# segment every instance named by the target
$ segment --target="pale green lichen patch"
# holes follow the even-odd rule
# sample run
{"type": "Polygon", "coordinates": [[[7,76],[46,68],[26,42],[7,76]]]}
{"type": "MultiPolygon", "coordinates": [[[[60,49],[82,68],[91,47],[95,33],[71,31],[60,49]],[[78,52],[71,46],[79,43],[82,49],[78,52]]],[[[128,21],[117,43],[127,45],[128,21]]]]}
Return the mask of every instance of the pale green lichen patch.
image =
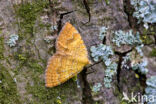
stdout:
{"type": "Polygon", "coordinates": [[[17,44],[18,36],[19,35],[13,34],[11,35],[10,36],[10,37],[8,41],[7,42],[7,43],[9,47],[13,47],[17,44]]]}
{"type": "Polygon", "coordinates": [[[147,101],[147,104],[155,104],[156,102],[156,97],[155,99],[156,93],[156,76],[152,76],[146,80],[146,82],[147,86],[145,90],[145,94],[146,98],[144,99],[146,103],[147,101]]]}
{"type": "MultiPolygon", "coordinates": [[[[97,61],[95,62],[102,60],[105,65],[106,69],[105,71],[104,84],[106,88],[111,88],[111,84],[113,76],[116,74],[117,70],[117,66],[118,66],[116,62],[112,61],[112,58],[111,58],[114,54],[114,52],[112,48],[112,46],[101,44],[97,45],[99,46],[91,46],[90,50],[91,52],[91,56],[92,56],[94,61],[97,61]]],[[[103,26],[100,30],[99,39],[102,40],[106,37],[107,31],[108,28],[104,27],[103,26]]]]}
{"type": "Polygon", "coordinates": [[[133,14],[134,17],[138,19],[138,23],[143,22],[144,24],[144,26],[147,30],[148,28],[148,23],[152,23],[150,24],[155,23],[156,23],[156,5],[155,7],[156,3],[154,0],[130,0],[132,6],[133,4],[135,11],[133,14]]]}
{"type": "Polygon", "coordinates": [[[132,45],[131,46],[135,45],[139,45],[143,43],[142,42],[140,39],[140,35],[137,31],[137,33],[138,34],[134,35],[132,30],[130,30],[127,32],[121,31],[123,30],[119,30],[114,32],[114,36],[112,42],[119,47],[122,45],[126,45],[124,44],[128,45],[132,45]]]}
{"type": "Polygon", "coordinates": [[[101,87],[102,87],[102,84],[101,83],[97,83],[93,85],[92,90],[95,94],[96,93],[99,92],[101,87]]]}
{"type": "MultiPolygon", "coordinates": [[[[148,63],[143,59],[144,54],[143,53],[142,49],[144,45],[143,44],[140,38],[140,35],[138,31],[136,35],[134,35],[132,30],[130,30],[127,32],[121,31],[123,30],[119,30],[117,31],[112,32],[113,37],[112,41],[113,45],[99,44],[96,46],[91,46],[90,51],[91,51],[91,55],[93,59],[95,62],[102,61],[105,65],[106,69],[105,71],[104,84],[106,88],[111,88],[111,84],[113,76],[117,73],[118,65],[116,61],[117,60],[113,60],[113,56],[114,58],[116,54],[114,47],[112,46],[114,45],[118,47],[121,47],[125,45],[127,45],[135,48],[124,57],[122,57],[121,69],[132,69],[135,71],[145,75],[148,73],[148,69],[146,68],[148,63]],[[140,59],[136,61],[136,55],[138,59],[140,56],[140,59]]],[[[99,39],[104,41],[104,40],[107,36],[107,29],[106,27],[102,27],[100,30],[99,39]]]]}

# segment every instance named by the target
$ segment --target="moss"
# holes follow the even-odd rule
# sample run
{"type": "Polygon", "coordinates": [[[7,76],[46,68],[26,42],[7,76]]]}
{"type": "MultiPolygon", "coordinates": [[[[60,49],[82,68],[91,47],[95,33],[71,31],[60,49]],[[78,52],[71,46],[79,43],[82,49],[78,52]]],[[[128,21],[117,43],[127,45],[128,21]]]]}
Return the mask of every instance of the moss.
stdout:
{"type": "Polygon", "coordinates": [[[131,104],[125,101],[121,101],[120,104],[131,104]]]}
{"type": "Polygon", "coordinates": [[[76,82],[77,80],[77,75],[73,77],[72,80],[76,82]]]}
{"type": "Polygon", "coordinates": [[[27,64],[28,58],[28,54],[26,53],[25,53],[18,52],[14,53],[14,59],[18,61],[19,63],[20,64],[16,66],[19,67],[16,69],[19,69],[27,64]]]}
{"type": "Polygon", "coordinates": [[[82,9],[83,8],[84,9],[85,8],[83,4],[83,1],[72,0],[71,2],[74,4],[76,4],[76,7],[82,9]]]}
{"type": "Polygon", "coordinates": [[[143,35],[142,34],[141,39],[144,44],[152,44],[153,42],[150,36],[148,35],[143,35]]]}
{"type": "MultiPolygon", "coordinates": [[[[20,63],[21,68],[16,69],[21,71],[20,72],[21,73],[23,72],[28,74],[23,74],[26,79],[28,79],[27,85],[26,86],[27,94],[28,94],[32,95],[31,102],[30,99],[24,100],[28,103],[33,104],[44,104],[46,101],[46,104],[65,104],[63,103],[68,101],[67,100],[66,98],[70,96],[71,93],[73,97],[75,94],[76,96],[75,90],[72,90],[77,88],[76,82],[71,79],[65,83],[53,88],[46,88],[45,85],[44,77],[45,71],[45,66],[46,68],[45,62],[44,64],[42,60],[37,60],[30,57],[27,57],[23,54],[19,54],[21,58],[17,59],[20,61],[22,59],[23,61],[23,57],[26,57],[26,61],[25,59],[24,63],[20,63]],[[26,67],[26,69],[24,70],[19,70],[24,68],[21,67],[26,67]],[[71,89],[72,88],[74,89],[71,89]]],[[[17,72],[18,75],[20,73],[18,72],[17,72]]]]}
{"type": "Polygon", "coordinates": [[[27,59],[27,58],[21,54],[19,54],[17,58],[19,59],[17,60],[24,61],[27,59]]]}
{"type": "Polygon", "coordinates": [[[121,92],[119,90],[117,86],[115,86],[115,89],[113,91],[114,95],[118,97],[117,98],[120,100],[118,101],[122,101],[123,96],[121,92]]]}
{"type": "Polygon", "coordinates": [[[21,104],[19,98],[20,100],[20,98],[17,93],[16,84],[13,79],[9,73],[5,68],[6,67],[3,67],[0,63],[0,70],[1,68],[0,75],[0,82],[1,80],[0,87],[0,104],[21,104]]]}
{"type": "Polygon", "coordinates": [[[156,57],[156,48],[153,48],[151,52],[150,51],[150,56],[155,57],[156,57]]]}
{"type": "Polygon", "coordinates": [[[42,74],[44,73],[44,68],[40,65],[40,61],[39,61],[32,59],[28,61],[25,66],[30,70],[28,71],[32,73],[29,74],[34,74],[32,77],[32,78],[34,81],[38,81],[38,77],[42,74]]]}
{"type": "Polygon", "coordinates": [[[50,31],[51,24],[50,26],[50,24],[46,24],[40,23],[38,24],[39,28],[40,29],[41,29],[45,27],[50,31]]]}
{"type": "Polygon", "coordinates": [[[109,5],[110,3],[110,1],[109,0],[105,0],[106,4],[109,5]]]}
{"type": "Polygon", "coordinates": [[[2,37],[0,37],[0,59],[3,59],[4,57],[3,53],[4,49],[4,38],[2,37]]]}
{"type": "Polygon", "coordinates": [[[66,100],[67,95],[65,94],[71,93],[69,94],[74,93],[71,95],[74,95],[75,91],[70,89],[72,88],[76,88],[76,85],[74,81],[72,80],[70,80],[63,84],[53,88],[46,88],[45,85],[44,79],[42,75],[44,75],[44,68],[40,65],[38,61],[33,60],[28,62],[27,66],[29,70],[28,72],[28,76],[27,77],[31,76],[32,80],[27,83],[26,89],[28,93],[32,95],[33,99],[33,104],[44,104],[46,101],[46,104],[53,104],[51,103],[58,104],[64,104],[64,103],[66,100]]]}
{"type": "MultiPolygon", "coordinates": [[[[24,101],[27,101],[23,103],[36,104],[44,104],[46,101],[46,104],[64,104],[65,101],[66,103],[66,98],[67,96],[69,97],[71,93],[73,96],[76,95],[75,90],[72,90],[78,88],[77,87],[75,81],[71,80],[67,81],[66,83],[54,88],[46,88],[45,85],[44,77],[45,69],[46,65],[45,64],[46,62],[44,60],[40,59],[36,59],[36,56],[34,59],[34,53],[33,51],[29,51],[28,54],[27,54],[25,49],[21,50],[20,49],[15,53],[13,58],[16,60],[18,65],[16,65],[17,67],[15,70],[16,75],[22,75],[27,79],[26,84],[27,82],[27,85],[23,87],[26,87],[26,94],[31,95],[32,95],[32,98],[25,98],[24,101]],[[71,87],[72,88],[74,89],[71,90],[71,87]],[[60,99],[58,98],[59,96],[60,98],[60,99]]],[[[17,17],[20,21],[19,22],[19,34],[20,38],[24,38],[25,39],[27,43],[26,44],[25,43],[26,49],[32,47],[32,46],[29,47],[28,45],[32,45],[32,43],[31,41],[27,39],[29,37],[32,39],[33,38],[29,36],[32,35],[33,35],[35,31],[34,26],[39,16],[42,12],[44,8],[46,8],[48,0],[33,0],[33,2],[31,3],[26,2],[22,4],[15,6],[17,17]],[[27,36],[24,35],[28,35],[28,37],[27,36]]],[[[49,25],[45,25],[38,23],[39,24],[39,28],[43,28],[45,26],[50,27],[49,25]]],[[[18,103],[16,104],[21,104],[19,103],[18,103]]],[[[54,7],[56,6],[55,4],[54,7]]],[[[54,0],[56,1],[58,0],[54,0]]]]}
{"type": "Polygon", "coordinates": [[[37,18],[40,13],[44,11],[42,10],[47,7],[48,1],[46,0],[36,0],[32,2],[33,3],[26,2],[23,4],[17,5],[15,6],[17,17],[20,18],[20,21],[18,21],[19,23],[18,22],[19,26],[19,33],[20,31],[19,35],[22,36],[24,34],[33,34],[34,32],[34,26],[37,18]]]}
{"type": "Polygon", "coordinates": [[[150,29],[144,29],[141,36],[141,39],[144,44],[152,44],[154,42],[152,38],[155,34],[154,28],[152,27],[148,28],[150,29]]]}

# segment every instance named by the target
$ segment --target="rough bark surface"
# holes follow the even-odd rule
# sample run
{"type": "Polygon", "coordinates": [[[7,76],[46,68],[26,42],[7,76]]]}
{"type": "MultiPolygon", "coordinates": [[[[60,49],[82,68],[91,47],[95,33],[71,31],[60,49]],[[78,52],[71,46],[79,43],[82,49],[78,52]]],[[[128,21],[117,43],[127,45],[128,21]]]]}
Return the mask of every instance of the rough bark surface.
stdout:
{"type": "MultiPolygon", "coordinates": [[[[18,9],[21,5],[25,5],[25,2],[30,2],[30,4],[36,0],[31,0],[27,1],[23,0],[0,0],[0,46],[0,72],[3,68],[4,71],[8,72],[7,75],[2,74],[6,80],[8,75],[13,82],[12,85],[7,84],[3,86],[0,82],[0,98],[14,98],[14,100],[6,100],[0,99],[0,103],[5,104],[122,104],[122,93],[125,92],[127,93],[136,92],[144,93],[145,84],[145,80],[152,75],[156,75],[156,57],[149,57],[149,52],[151,51],[155,44],[147,45],[144,47],[144,51],[146,58],[149,62],[148,66],[149,72],[146,76],[141,76],[139,79],[135,77],[134,71],[118,69],[118,75],[113,77],[113,87],[109,89],[105,88],[103,82],[104,77],[105,73],[105,69],[102,62],[94,65],[92,67],[86,68],[78,75],[79,86],[73,78],[63,84],[57,87],[53,88],[46,88],[44,82],[44,72],[46,68],[47,60],[52,56],[55,51],[55,41],[59,32],[64,24],[68,22],[72,23],[80,33],[87,47],[89,54],[91,54],[89,50],[92,45],[96,45],[103,42],[98,39],[99,29],[100,27],[105,26],[109,27],[111,31],[112,30],[119,30],[119,29],[127,31],[129,29],[140,31],[142,30],[142,26],[135,26],[135,22],[128,12],[131,11],[128,7],[129,4],[123,0],[110,0],[110,4],[108,6],[105,0],[45,0],[47,3],[43,10],[35,15],[36,19],[33,24],[31,32],[24,31],[28,28],[22,28],[21,18],[18,15],[18,9]],[[20,37],[15,47],[10,48],[7,44],[10,34],[20,34],[20,37]],[[99,93],[94,94],[91,89],[95,83],[101,83],[102,86],[99,93]],[[47,37],[52,37],[50,45],[43,40],[47,37]],[[48,29],[48,24],[55,27],[58,27],[53,30],[48,29]],[[16,91],[8,95],[3,96],[3,94],[8,92],[12,92],[13,90],[16,91]],[[9,89],[10,86],[15,86],[15,89],[9,89]],[[5,90],[7,92],[2,92],[5,90]],[[127,7],[126,9],[125,4],[127,7]]],[[[119,48],[115,48],[119,54],[116,54],[116,59],[122,58],[125,55],[120,54],[131,50],[131,47],[126,46],[119,48]]],[[[110,44],[111,36],[107,38],[106,44],[110,44]]],[[[118,64],[121,64],[121,60],[119,60],[118,64]]],[[[23,11],[24,13],[28,11],[23,11]]]]}

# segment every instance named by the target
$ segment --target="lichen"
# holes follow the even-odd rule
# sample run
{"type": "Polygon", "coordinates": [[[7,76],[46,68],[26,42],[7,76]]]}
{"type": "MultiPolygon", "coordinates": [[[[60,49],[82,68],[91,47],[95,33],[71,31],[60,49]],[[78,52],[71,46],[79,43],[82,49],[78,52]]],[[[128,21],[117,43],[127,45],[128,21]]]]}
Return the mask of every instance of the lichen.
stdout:
{"type": "MultiPolygon", "coordinates": [[[[143,53],[142,49],[144,45],[143,44],[141,38],[140,40],[140,36],[138,32],[136,33],[138,34],[134,35],[131,29],[129,32],[124,32],[121,30],[118,31],[116,31],[114,32],[113,43],[119,47],[121,47],[121,45],[129,45],[134,47],[137,53],[138,55],[139,53],[139,56],[143,57],[144,54],[143,53]]],[[[131,52],[124,57],[123,58],[122,64],[122,68],[127,69],[133,69],[134,71],[138,70],[137,71],[142,74],[146,74],[148,73],[148,69],[146,68],[147,64],[145,61],[146,60],[143,60],[134,64],[131,62],[135,60],[135,59],[133,60],[130,55],[131,55],[131,52]]]]}
{"type": "MultiPolygon", "coordinates": [[[[120,30],[112,32],[113,38],[112,43],[114,43],[117,47],[121,47],[123,45],[128,45],[134,48],[132,52],[130,52],[124,56],[122,58],[121,68],[124,69],[133,69],[133,70],[142,74],[146,74],[148,73],[148,69],[146,68],[147,64],[146,62],[145,64],[145,60],[142,60],[144,54],[143,53],[142,49],[144,45],[143,44],[140,38],[140,35],[138,31],[134,36],[132,29],[127,32],[121,31],[123,30],[120,30]],[[137,57],[141,59],[137,63],[136,58],[137,57]]],[[[112,58],[115,57],[114,50],[112,45],[113,44],[109,45],[101,44],[101,43],[96,46],[91,46],[90,51],[91,51],[91,55],[93,59],[95,62],[99,61],[103,61],[103,62],[105,65],[106,69],[105,71],[104,84],[106,88],[110,88],[113,76],[117,73],[117,68],[118,66],[115,59],[114,61],[112,58]]],[[[108,28],[104,27],[102,27],[101,29],[100,27],[99,39],[102,40],[106,37],[108,28]]]]}
{"type": "Polygon", "coordinates": [[[95,86],[92,87],[92,91],[95,93],[96,93],[101,90],[99,89],[102,87],[101,83],[97,83],[93,85],[95,86]]]}
{"type": "Polygon", "coordinates": [[[49,44],[50,43],[56,38],[53,36],[46,36],[44,39],[45,42],[49,44]]]}
{"type": "Polygon", "coordinates": [[[132,30],[130,30],[127,32],[121,31],[123,30],[117,30],[119,31],[115,31],[114,34],[112,42],[116,44],[114,45],[117,45],[119,47],[122,45],[132,45],[130,46],[135,45],[137,45],[142,43],[142,40],[141,42],[139,34],[137,31],[136,37],[132,32],[132,30]]]}
{"type": "Polygon", "coordinates": [[[91,55],[93,58],[93,60],[97,62],[97,61],[102,60],[103,60],[103,61],[106,65],[107,66],[111,63],[109,57],[113,55],[114,54],[112,49],[111,46],[108,46],[103,44],[99,44],[97,47],[93,46],[90,48],[91,54],[91,55]]]}
{"type": "Polygon", "coordinates": [[[148,62],[144,60],[143,62],[132,65],[132,68],[135,72],[135,70],[139,70],[137,71],[140,72],[142,74],[147,74],[148,73],[148,69],[146,68],[148,63],[146,63],[148,62]]]}
{"type": "Polygon", "coordinates": [[[152,76],[146,80],[146,82],[147,86],[145,90],[145,95],[148,97],[144,99],[145,101],[146,102],[148,103],[146,104],[155,104],[156,102],[156,76],[152,76]]]}
{"type": "Polygon", "coordinates": [[[99,37],[100,40],[103,40],[107,33],[108,28],[104,26],[100,28],[100,32],[99,37]]]}
{"type": "Polygon", "coordinates": [[[147,30],[148,27],[148,23],[152,23],[150,24],[155,23],[156,23],[156,5],[155,7],[156,3],[154,0],[131,0],[131,5],[133,5],[135,10],[135,13],[134,11],[133,16],[137,18],[138,19],[138,23],[143,22],[144,24],[144,26],[147,30]]]}
{"type": "MultiPolygon", "coordinates": [[[[111,86],[112,78],[113,76],[116,72],[117,68],[117,64],[114,62],[112,62],[111,58],[114,54],[114,52],[111,46],[106,45],[102,44],[98,44],[100,45],[97,45],[97,47],[95,46],[91,46],[90,51],[91,51],[91,55],[93,58],[93,60],[97,62],[98,61],[102,60],[105,65],[106,69],[105,71],[104,84],[106,88],[110,88],[111,86]]],[[[102,39],[106,36],[107,32],[107,28],[103,27],[100,29],[99,39],[104,40],[102,39]]]]}
{"type": "Polygon", "coordinates": [[[97,47],[93,46],[90,48],[91,52],[91,56],[93,57],[93,60],[97,62],[97,61],[102,60],[104,63],[106,67],[104,82],[105,87],[110,88],[111,86],[110,84],[112,80],[111,80],[113,75],[116,73],[117,65],[116,63],[112,62],[110,57],[113,55],[114,55],[114,53],[111,47],[103,44],[99,44],[97,47]]]}
{"type": "MultiPolygon", "coordinates": [[[[121,65],[122,68],[127,70],[132,69],[134,71],[138,72],[143,75],[146,75],[148,72],[147,66],[148,64],[146,60],[141,58],[139,59],[133,58],[134,56],[139,57],[140,55],[137,55],[135,51],[135,53],[131,52],[129,53],[125,56],[123,57],[122,66],[121,65]]],[[[143,55],[141,53],[142,57],[143,55]]]]}
{"type": "Polygon", "coordinates": [[[15,34],[11,34],[13,35],[10,35],[10,37],[7,43],[9,47],[14,47],[17,43],[19,36],[15,34]]]}
{"type": "Polygon", "coordinates": [[[125,56],[124,55],[123,60],[121,64],[121,68],[124,69],[130,69],[130,65],[129,67],[128,63],[130,60],[131,62],[131,58],[129,54],[125,56]]]}
{"type": "Polygon", "coordinates": [[[135,47],[135,48],[138,54],[143,57],[144,54],[143,53],[142,49],[144,45],[142,44],[135,47]]]}
{"type": "Polygon", "coordinates": [[[106,88],[111,88],[111,84],[113,76],[115,75],[117,71],[117,66],[118,66],[115,62],[111,64],[106,68],[105,72],[104,83],[104,84],[106,88]]]}
{"type": "Polygon", "coordinates": [[[56,104],[62,104],[61,98],[58,96],[56,100],[56,104]]]}
{"type": "Polygon", "coordinates": [[[53,32],[56,30],[57,30],[57,26],[55,24],[54,26],[50,26],[50,31],[53,32]]]}

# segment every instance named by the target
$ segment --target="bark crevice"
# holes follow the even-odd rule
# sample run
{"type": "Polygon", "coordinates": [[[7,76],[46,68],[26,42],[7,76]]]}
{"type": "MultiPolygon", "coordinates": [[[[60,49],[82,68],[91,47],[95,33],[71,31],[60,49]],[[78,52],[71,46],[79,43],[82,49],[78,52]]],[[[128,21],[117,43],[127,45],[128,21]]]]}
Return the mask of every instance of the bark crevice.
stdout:
{"type": "Polygon", "coordinates": [[[69,14],[75,11],[70,11],[65,13],[60,14],[60,18],[59,19],[57,27],[58,26],[57,28],[58,30],[58,34],[61,30],[62,28],[62,21],[64,16],[69,14]]]}
{"type": "Polygon", "coordinates": [[[88,22],[86,23],[90,22],[91,18],[90,8],[88,3],[87,0],[83,0],[83,3],[85,7],[86,11],[88,14],[88,22]]]}
{"type": "Polygon", "coordinates": [[[91,89],[87,80],[87,68],[85,67],[81,73],[82,81],[83,85],[82,92],[82,104],[94,104],[94,101],[92,97],[91,90],[91,89]]]}
{"type": "MultiPolygon", "coordinates": [[[[143,27],[141,25],[143,24],[138,24],[137,21],[137,19],[133,17],[133,12],[135,11],[134,7],[130,4],[130,0],[123,0],[124,6],[124,11],[127,15],[128,16],[128,20],[130,28],[131,28],[136,31],[139,31],[140,33],[142,32],[138,30],[140,29],[139,28],[143,27]]],[[[139,79],[140,83],[144,88],[145,90],[146,84],[146,78],[147,80],[146,75],[144,75],[137,71],[134,72],[136,73],[140,76],[139,79]]],[[[145,46],[150,45],[154,44],[153,43],[151,44],[144,44],[145,46]]]]}
{"type": "Polygon", "coordinates": [[[120,85],[119,87],[120,81],[120,74],[122,69],[121,68],[122,63],[123,59],[123,57],[124,57],[134,49],[131,49],[127,51],[122,53],[117,51],[115,51],[115,54],[119,56],[119,58],[117,70],[117,82],[118,82],[117,86],[119,91],[120,91],[120,85]]]}
{"type": "Polygon", "coordinates": [[[128,18],[128,20],[127,20],[129,24],[130,28],[135,29],[139,28],[138,27],[137,21],[133,16],[133,12],[135,11],[131,4],[130,5],[130,0],[123,0],[124,5],[123,3],[124,7],[124,11],[128,18]]]}

